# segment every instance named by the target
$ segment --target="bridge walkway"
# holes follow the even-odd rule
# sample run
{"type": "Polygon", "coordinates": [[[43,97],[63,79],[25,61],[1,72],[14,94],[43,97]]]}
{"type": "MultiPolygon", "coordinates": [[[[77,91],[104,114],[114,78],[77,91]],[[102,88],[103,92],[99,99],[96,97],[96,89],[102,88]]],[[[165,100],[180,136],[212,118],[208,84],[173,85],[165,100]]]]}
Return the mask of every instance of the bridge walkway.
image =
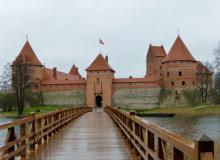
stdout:
{"type": "Polygon", "coordinates": [[[110,117],[104,112],[97,111],[95,112],[90,112],[83,115],[66,126],[61,130],[54,135],[48,142],[40,146],[36,152],[31,153],[29,159],[34,160],[71,160],[107,160],[127,160],[138,159],[135,155],[133,150],[130,149],[126,140],[122,135],[120,131],[110,117]]]}

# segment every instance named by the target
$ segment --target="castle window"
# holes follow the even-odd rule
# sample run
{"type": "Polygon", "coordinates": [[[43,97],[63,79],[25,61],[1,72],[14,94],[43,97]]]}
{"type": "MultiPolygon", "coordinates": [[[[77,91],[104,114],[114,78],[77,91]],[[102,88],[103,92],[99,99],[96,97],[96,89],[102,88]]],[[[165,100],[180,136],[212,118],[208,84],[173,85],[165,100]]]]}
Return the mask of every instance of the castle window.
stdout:
{"type": "Polygon", "coordinates": [[[160,69],[162,69],[162,66],[160,66],[160,69]]]}
{"type": "Polygon", "coordinates": [[[177,74],[180,76],[182,76],[182,72],[181,71],[177,74]]]}
{"type": "Polygon", "coordinates": [[[167,72],[167,76],[168,78],[170,74],[168,73],[170,72],[167,72]]]}
{"type": "Polygon", "coordinates": [[[171,84],[173,87],[175,83],[172,81],[171,84]]]}
{"type": "Polygon", "coordinates": [[[182,81],[182,86],[186,85],[185,84],[185,81],[182,81]]]}
{"type": "Polygon", "coordinates": [[[195,83],[195,82],[193,81],[192,83],[194,87],[195,83]]]}
{"type": "Polygon", "coordinates": [[[100,80],[101,79],[97,78],[97,84],[100,84],[100,80]]]}
{"type": "Polygon", "coordinates": [[[148,75],[151,76],[151,74],[148,75]]]}

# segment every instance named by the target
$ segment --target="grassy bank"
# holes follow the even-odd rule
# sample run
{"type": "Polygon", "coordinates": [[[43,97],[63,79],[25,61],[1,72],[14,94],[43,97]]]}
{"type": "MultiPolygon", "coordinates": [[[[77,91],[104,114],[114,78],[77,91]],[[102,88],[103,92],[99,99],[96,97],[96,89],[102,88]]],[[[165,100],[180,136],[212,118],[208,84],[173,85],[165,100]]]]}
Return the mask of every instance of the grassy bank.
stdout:
{"type": "Polygon", "coordinates": [[[192,107],[188,106],[184,107],[159,107],[151,109],[141,109],[127,108],[123,108],[124,110],[129,111],[135,111],[139,113],[175,113],[177,117],[178,116],[201,116],[216,115],[220,115],[220,105],[202,105],[200,106],[196,106],[192,107]]]}
{"type": "MultiPolygon", "coordinates": [[[[47,105],[43,106],[34,106],[26,108],[25,108],[23,113],[22,116],[26,116],[29,115],[34,112],[36,114],[40,114],[53,111],[57,110],[61,107],[60,106],[50,105],[47,105]]],[[[14,111],[6,112],[2,112],[1,111],[0,116],[16,116],[18,115],[18,111],[16,110],[12,110],[14,111]]],[[[64,108],[63,106],[62,108],[64,108]]]]}

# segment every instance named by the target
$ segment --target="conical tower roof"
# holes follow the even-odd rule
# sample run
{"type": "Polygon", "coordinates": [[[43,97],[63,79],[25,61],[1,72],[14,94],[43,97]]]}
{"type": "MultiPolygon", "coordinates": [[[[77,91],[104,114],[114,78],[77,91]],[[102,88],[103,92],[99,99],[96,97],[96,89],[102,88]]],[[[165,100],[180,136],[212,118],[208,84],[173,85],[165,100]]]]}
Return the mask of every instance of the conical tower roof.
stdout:
{"type": "Polygon", "coordinates": [[[16,63],[20,57],[21,59],[22,57],[23,62],[27,64],[37,65],[42,66],[42,63],[41,63],[36,55],[33,50],[29,42],[27,40],[20,52],[14,63],[16,63]]]}
{"type": "Polygon", "coordinates": [[[103,54],[99,54],[89,67],[85,70],[88,71],[110,71],[115,72],[112,68],[108,63],[106,59],[101,55],[103,54]]]}
{"type": "Polygon", "coordinates": [[[178,60],[187,61],[196,61],[186,46],[183,41],[180,37],[179,34],[178,36],[170,50],[168,54],[163,61],[164,62],[174,61],[178,60]]]}
{"type": "Polygon", "coordinates": [[[74,63],[69,73],[70,74],[72,75],[81,76],[78,70],[78,66],[77,68],[75,64],[74,63]]]}

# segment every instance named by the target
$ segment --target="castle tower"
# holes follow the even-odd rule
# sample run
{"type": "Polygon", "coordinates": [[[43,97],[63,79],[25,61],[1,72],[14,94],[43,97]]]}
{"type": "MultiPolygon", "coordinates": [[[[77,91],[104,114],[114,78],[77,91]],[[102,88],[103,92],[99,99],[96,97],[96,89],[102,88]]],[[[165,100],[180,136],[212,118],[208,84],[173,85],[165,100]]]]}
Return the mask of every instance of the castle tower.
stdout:
{"type": "Polygon", "coordinates": [[[163,79],[162,60],[166,57],[166,52],[163,46],[164,45],[158,46],[153,46],[150,44],[147,55],[146,62],[146,77],[148,78],[159,79],[163,79]]]}
{"type": "Polygon", "coordinates": [[[87,102],[87,106],[93,107],[96,106],[98,107],[110,105],[112,104],[112,81],[114,77],[114,72],[115,72],[111,67],[108,62],[108,58],[107,55],[105,59],[102,55],[103,54],[99,54],[89,67],[86,69],[87,73],[87,83],[86,88],[87,102]]]}
{"type": "Polygon", "coordinates": [[[77,77],[81,78],[81,76],[78,70],[78,66],[77,68],[75,64],[74,63],[70,71],[69,72],[70,75],[79,76],[77,77]]]}
{"type": "Polygon", "coordinates": [[[178,34],[178,36],[173,45],[165,59],[162,61],[162,65],[164,76],[164,87],[167,88],[175,90],[178,94],[178,90],[195,88],[196,83],[196,66],[197,62],[191,54],[182,40],[178,34]]]}
{"type": "Polygon", "coordinates": [[[26,42],[21,50],[19,54],[15,60],[13,64],[13,65],[20,62],[17,61],[23,60],[22,61],[22,63],[27,64],[31,67],[32,77],[31,77],[34,82],[36,82],[36,84],[38,84],[36,87],[37,90],[40,86],[39,87],[41,80],[42,82],[43,75],[42,70],[43,66],[41,62],[39,60],[32,48],[29,42],[30,41],[26,41],[26,42]]]}

